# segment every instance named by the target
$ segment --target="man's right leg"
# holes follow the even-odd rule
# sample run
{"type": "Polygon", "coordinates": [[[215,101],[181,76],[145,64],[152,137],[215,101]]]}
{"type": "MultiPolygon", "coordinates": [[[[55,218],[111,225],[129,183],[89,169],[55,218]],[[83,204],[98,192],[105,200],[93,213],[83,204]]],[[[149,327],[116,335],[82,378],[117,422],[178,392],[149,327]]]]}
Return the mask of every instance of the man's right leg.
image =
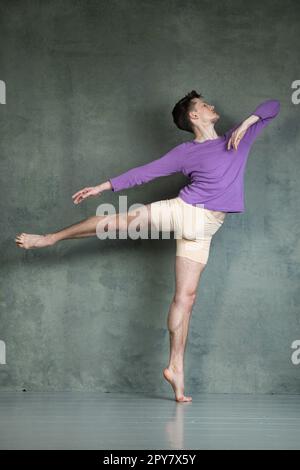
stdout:
{"type": "Polygon", "coordinates": [[[134,210],[127,212],[101,216],[93,216],[56,232],[43,235],[39,235],[23,233],[17,235],[15,241],[18,246],[26,249],[35,248],[39,248],[53,245],[62,240],[68,239],[88,237],[96,236],[97,233],[105,232],[107,227],[113,231],[120,230],[122,231],[127,229],[132,221],[139,216],[140,228],[150,226],[151,222],[151,215],[150,204],[148,204],[140,207],[137,212],[134,210]]]}

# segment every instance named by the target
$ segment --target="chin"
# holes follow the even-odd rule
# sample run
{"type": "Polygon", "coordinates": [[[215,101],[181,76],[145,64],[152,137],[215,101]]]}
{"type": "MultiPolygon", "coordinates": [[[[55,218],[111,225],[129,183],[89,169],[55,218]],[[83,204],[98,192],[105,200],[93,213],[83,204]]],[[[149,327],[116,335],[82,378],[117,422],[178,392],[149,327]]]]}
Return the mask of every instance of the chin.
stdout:
{"type": "Polygon", "coordinates": [[[215,123],[219,120],[220,116],[220,115],[216,113],[216,116],[213,117],[212,122],[215,123]]]}

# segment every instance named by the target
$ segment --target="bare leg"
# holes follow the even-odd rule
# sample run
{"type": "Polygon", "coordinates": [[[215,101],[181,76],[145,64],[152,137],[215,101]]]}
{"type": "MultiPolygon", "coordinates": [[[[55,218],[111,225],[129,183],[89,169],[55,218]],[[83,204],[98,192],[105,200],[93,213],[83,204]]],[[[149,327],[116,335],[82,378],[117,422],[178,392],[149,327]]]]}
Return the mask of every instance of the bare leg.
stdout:
{"type": "Polygon", "coordinates": [[[201,273],[205,269],[205,265],[181,256],[176,256],[176,289],[174,297],[169,310],[168,319],[168,327],[170,335],[170,355],[168,367],[164,369],[163,374],[165,378],[172,386],[175,393],[175,399],[180,402],[191,401],[191,397],[184,396],[184,356],[189,327],[191,313],[195,301],[197,289],[201,273]]]}
{"type": "Polygon", "coordinates": [[[41,235],[22,233],[16,236],[15,241],[18,246],[25,249],[46,247],[54,244],[62,240],[67,239],[79,238],[96,236],[97,232],[105,232],[105,227],[109,227],[109,230],[126,230],[131,221],[137,217],[139,217],[141,227],[149,226],[151,219],[150,203],[142,207],[140,212],[136,213],[133,211],[115,214],[116,215],[93,216],[63,229],[57,232],[41,235]],[[102,228],[99,230],[99,225],[102,228]]]}

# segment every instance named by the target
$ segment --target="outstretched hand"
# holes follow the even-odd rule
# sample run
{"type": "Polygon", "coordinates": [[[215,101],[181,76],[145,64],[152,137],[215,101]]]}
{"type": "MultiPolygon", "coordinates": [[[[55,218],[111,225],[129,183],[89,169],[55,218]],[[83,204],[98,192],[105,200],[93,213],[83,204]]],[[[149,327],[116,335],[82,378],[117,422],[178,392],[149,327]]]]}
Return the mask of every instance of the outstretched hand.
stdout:
{"type": "Polygon", "coordinates": [[[227,150],[230,150],[231,147],[237,150],[239,144],[241,140],[246,132],[248,127],[243,123],[237,128],[237,129],[233,131],[227,145],[227,150]]]}
{"type": "Polygon", "coordinates": [[[78,204],[82,202],[85,199],[89,197],[95,197],[101,194],[101,191],[98,185],[94,187],[87,187],[75,193],[72,197],[74,204],[78,204]]]}

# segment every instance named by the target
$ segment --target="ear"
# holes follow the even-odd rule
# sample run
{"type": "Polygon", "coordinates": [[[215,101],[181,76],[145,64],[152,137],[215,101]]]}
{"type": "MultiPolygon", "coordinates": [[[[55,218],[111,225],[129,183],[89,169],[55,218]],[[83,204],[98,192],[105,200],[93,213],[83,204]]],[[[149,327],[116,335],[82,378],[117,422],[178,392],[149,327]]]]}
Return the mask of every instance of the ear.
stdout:
{"type": "Polygon", "coordinates": [[[193,110],[191,111],[189,111],[189,117],[192,119],[196,119],[198,118],[197,111],[193,110]]]}

